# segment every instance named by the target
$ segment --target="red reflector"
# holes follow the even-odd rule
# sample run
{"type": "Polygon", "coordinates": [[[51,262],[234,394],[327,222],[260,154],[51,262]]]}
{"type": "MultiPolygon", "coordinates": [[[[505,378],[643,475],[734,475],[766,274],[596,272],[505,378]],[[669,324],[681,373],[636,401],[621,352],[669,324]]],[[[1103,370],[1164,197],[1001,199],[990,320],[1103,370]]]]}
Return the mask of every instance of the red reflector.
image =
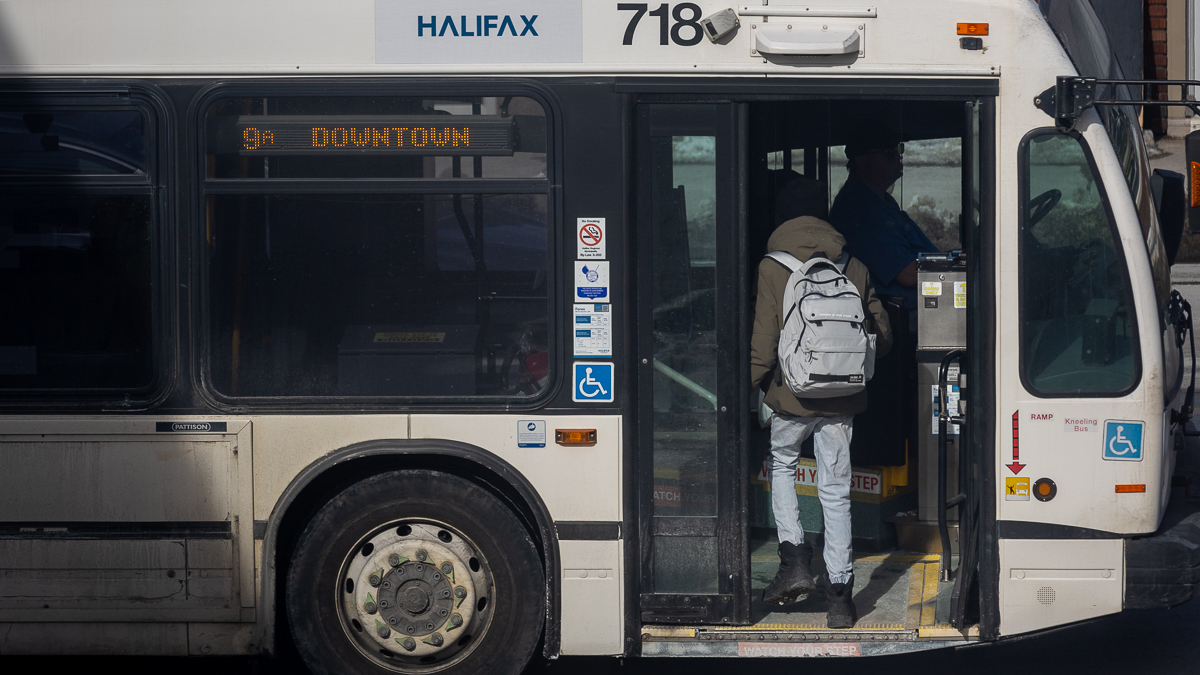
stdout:
{"type": "Polygon", "coordinates": [[[597,433],[595,429],[555,429],[556,443],[567,445],[587,445],[596,443],[597,433]]]}
{"type": "Polygon", "coordinates": [[[1189,178],[1190,186],[1190,203],[1191,207],[1200,207],[1200,162],[1190,162],[1189,178]]]}
{"type": "Polygon", "coordinates": [[[989,35],[989,23],[957,23],[957,34],[971,36],[984,36],[989,35]]]}
{"type": "Polygon", "coordinates": [[[1116,493],[1146,493],[1146,488],[1145,484],[1117,484],[1115,489],[1116,493]]]}

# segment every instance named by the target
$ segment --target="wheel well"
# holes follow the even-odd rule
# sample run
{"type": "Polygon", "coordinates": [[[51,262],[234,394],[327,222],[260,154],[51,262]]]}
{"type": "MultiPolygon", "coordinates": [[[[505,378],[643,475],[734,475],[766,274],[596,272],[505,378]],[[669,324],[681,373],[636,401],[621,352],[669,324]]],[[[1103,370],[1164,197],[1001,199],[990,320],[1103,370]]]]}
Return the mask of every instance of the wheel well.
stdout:
{"type": "MultiPolygon", "coordinates": [[[[274,611],[275,655],[287,661],[297,657],[286,615],[286,581],[293,551],[306,525],[325,504],[344,489],[369,476],[395,470],[434,470],[467,479],[486,489],[509,506],[522,522],[538,549],[548,585],[548,607],[556,607],[558,603],[549,601],[557,595],[557,549],[551,534],[553,525],[542,504],[533,505],[512,482],[493,469],[469,458],[441,453],[435,450],[425,452],[406,446],[412,441],[396,441],[392,453],[382,448],[374,454],[362,455],[334,463],[313,476],[290,501],[279,518],[271,554],[274,560],[274,611]]],[[[557,610],[547,617],[546,635],[547,643],[553,642],[553,652],[557,653],[557,610]]],[[[546,644],[548,654],[552,645],[546,644]]]]}

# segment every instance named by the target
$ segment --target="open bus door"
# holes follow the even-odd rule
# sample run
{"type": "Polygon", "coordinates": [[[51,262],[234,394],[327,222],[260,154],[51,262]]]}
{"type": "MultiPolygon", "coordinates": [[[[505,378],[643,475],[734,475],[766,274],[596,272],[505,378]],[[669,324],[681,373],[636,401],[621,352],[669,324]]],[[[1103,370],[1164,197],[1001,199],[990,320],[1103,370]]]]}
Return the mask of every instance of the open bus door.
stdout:
{"type": "Polygon", "coordinates": [[[740,624],[748,621],[749,585],[745,507],[745,397],[748,359],[743,330],[745,310],[741,292],[745,282],[740,140],[744,127],[744,106],[730,103],[654,104],[636,106],[636,207],[638,366],[638,435],[641,493],[641,618],[645,623],[740,624]]]}
{"type": "MultiPolygon", "coordinates": [[[[905,137],[961,148],[961,155],[922,179],[932,184],[954,175],[954,200],[941,206],[954,215],[952,241],[963,250],[952,257],[965,264],[967,304],[980,308],[960,330],[952,375],[936,367],[950,349],[932,350],[934,381],[901,378],[913,410],[888,422],[914,431],[893,434],[894,453],[867,452],[852,445],[852,457],[861,486],[851,512],[870,519],[870,527],[855,526],[856,572],[868,601],[859,628],[888,631],[888,640],[927,636],[957,640],[980,635],[981,622],[995,624],[995,564],[997,540],[989,534],[993,458],[994,312],[993,174],[994,98],[975,94],[939,101],[852,101],[638,103],[635,108],[635,227],[638,351],[637,451],[639,478],[640,619],[656,640],[653,624],[740,626],[752,631],[770,625],[789,634],[824,631],[824,594],[819,590],[795,608],[766,607],[758,596],[778,565],[765,484],[759,471],[767,436],[747,403],[753,274],[771,229],[768,157],[786,154],[788,166],[831,184],[831,197],[846,179],[844,164],[830,163],[854,129],[841,118],[844,110],[892,106],[909,120],[905,137]],[[947,449],[948,467],[939,472],[937,445],[938,410],[915,405],[941,386],[962,390],[963,408],[940,411],[962,430],[947,449]],[[902,550],[888,521],[899,509],[916,511],[918,482],[928,489],[925,549],[902,550]],[[950,507],[940,510],[947,539],[938,538],[937,498],[950,507]],[[892,494],[882,482],[911,474],[892,494]],[[917,433],[930,436],[918,452],[917,433]]],[[[882,404],[857,422],[869,446],[878,440],[882,404]]],[[[802,500],[816,504],[815,485],[797,481],[802,500]]],[[[901,370],[919,367],[914,336],[901,370]]],[[[801,516],[819,539],[820,509],[801,516]]],[[[945,307],[962,309],[949,282],[945,307]]],[[[649,642],[642,652],[657,653],[649,642]]]]}

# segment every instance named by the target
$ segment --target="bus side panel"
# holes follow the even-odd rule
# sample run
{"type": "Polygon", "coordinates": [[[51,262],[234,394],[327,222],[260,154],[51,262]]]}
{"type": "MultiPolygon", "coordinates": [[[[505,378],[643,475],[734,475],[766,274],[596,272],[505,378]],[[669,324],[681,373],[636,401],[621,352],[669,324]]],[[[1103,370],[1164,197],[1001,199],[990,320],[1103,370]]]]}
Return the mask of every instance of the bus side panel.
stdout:
{"type": "Polygon", "coordinates": [[[1094,540],[1029,540],[1003,539],[999,541],[1001,570],[1000,599],[1003,616],[1001,635],[1014,635],[1120,612],[1123,606],[1124,576],[1124,541],[1120,539],[1094,540]]]}
{"type": "Polygon", "coordinates": [[[176,431],[180,424],[143,419],[133,422],[12,420],[0,427],[6,433],[0,439],[0,513],[5,514],[0,535],[0,621],[254,621],[254,602],[251,549],[250,430],[246,421],[194,423],[213,432],[176,431]]]}
{"type": "MultiPolygon", "coordinates": [[[[445,439],[476,445],[488,450],[513,465],[537,490],[555,522],[618,523],[622,520],[620,416],[550,416],[532,413],[505,416],[413,415],[411,419],[411,438],[445,439]],[[545,447],[519,447],[518,422],[545,421],[545,447]],[[555,442],[555,429],[581,429],[595,429],[597,441],[594,445],[565,446],[555,442]]],[[[623,589],[622,541],[559,541],[562,580],[562,653],[576,655],[610,655],[623,653],[623,589]]]]}

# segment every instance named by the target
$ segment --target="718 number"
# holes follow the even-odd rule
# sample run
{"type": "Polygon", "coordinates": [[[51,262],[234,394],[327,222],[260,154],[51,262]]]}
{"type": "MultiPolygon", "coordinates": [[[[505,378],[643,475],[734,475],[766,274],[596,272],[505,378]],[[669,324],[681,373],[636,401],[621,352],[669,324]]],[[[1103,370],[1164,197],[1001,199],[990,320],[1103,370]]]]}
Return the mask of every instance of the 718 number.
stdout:
{"type": "Polygon", "coordinates": [[[619,3],[617,7],[618,11],[630,11],[634,12],[626,28],[622,45],[632,45],[635,32],[642,17],[647,14],[659,18],[659,45],[667,45],[669,36],[671,41],[680,46],[691,46],[700,42],[703,36],[699,22],[701,11],[699,6],[690,2],[678,3],[671,10],[665,2],[652,11],[648,11],[648,3],[619,3]],[[681,29],[686,27],[691,29],[691,35],[685,38],[681,34],[681,29]],[[669,26],[668,17],[668,10],[675,20],[674,25],[669,26]],[[686,19],[682,18],[685,11],[690,12],[690,17],[686,19]]]}

